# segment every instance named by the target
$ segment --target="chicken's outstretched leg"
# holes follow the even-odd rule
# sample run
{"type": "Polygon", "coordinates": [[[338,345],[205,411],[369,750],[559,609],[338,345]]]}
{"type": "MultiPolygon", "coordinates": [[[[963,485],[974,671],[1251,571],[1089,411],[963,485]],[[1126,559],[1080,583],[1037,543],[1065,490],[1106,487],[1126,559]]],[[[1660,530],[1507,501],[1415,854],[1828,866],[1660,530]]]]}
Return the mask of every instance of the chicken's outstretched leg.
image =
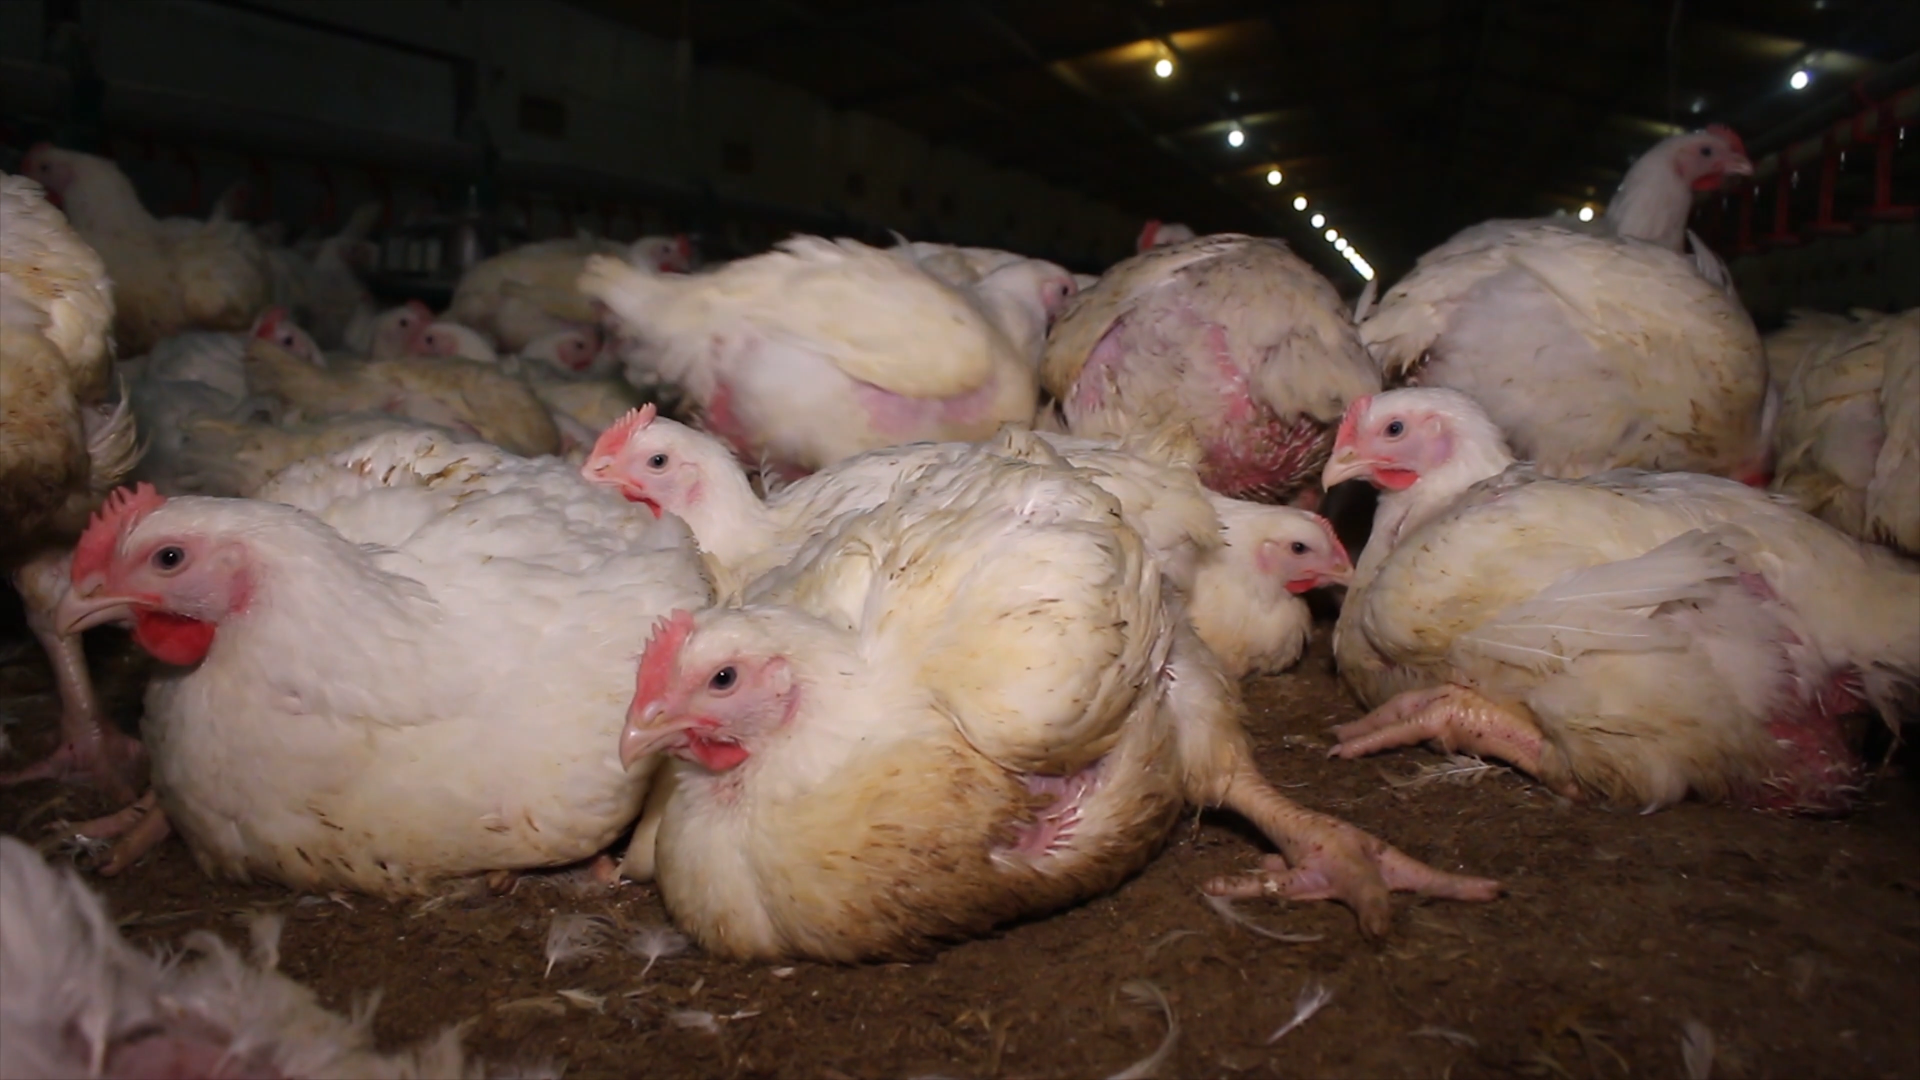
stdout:
{"type": "Polygon", "coordinates": [[[1243,815],[1279,846],[1282,855],[1266,857],[1260,873],[1213,879],[1204,888],[1211,895],[1233,897],[1279,896],[1299,900],[1335,899],[1354,909],[1364,933],[1375,937],[1386,934],[1391,922],[1390,892],[1405,891],[1464,901],[1488,901],[1498,897],[1503,887],[1493,880],[1449,873],[1432,868],[1347,822],[1298,806],[1275,789],[1248,764],[1243,764],[1225,790],[1223,805],[1243,815]]]}
{"type": "Polygon", "coordinates": [[[1520,710],[1493,702],[1475,691],[1457,684],[1402,692],[1361,719],[1332,729],[1339,742],[1330,752],[1330,756],[1351,759],[1392,748],[1433,741],[1448,753],[1463,752],[1504,761],[1573,797],[1579,795],[1560,750],[1547,739],[1532,718],[1520,710]]]}
{"type": "Polygon", "coordinates": [[[13,580],[23,599],[29,627],[47,653],[55,675],[62,706],[61,725],[62,743],[52,755],[29,767],[0,775],[0,787],[41,779],[89,782],[120,804],[132,801],[137,791],[137,775],[145,752],[140,742],[120,732],[101,709],[93,689],[80,636],[61,633],[52,620],[52,612],[68,588],[69,555],[51,553],[30,561],[16,572],[13,580]]]}
{"type": "Polygon", "coordinates": [[[171,826],[164,810],[159,807],[156,793],[149,791],[124,809],[104,817],[65,826],[73,835],[96,840],[115,840],[108,858],[98,869],[102,875],[113,876],[130,867],[171,833],[171,826]]]}

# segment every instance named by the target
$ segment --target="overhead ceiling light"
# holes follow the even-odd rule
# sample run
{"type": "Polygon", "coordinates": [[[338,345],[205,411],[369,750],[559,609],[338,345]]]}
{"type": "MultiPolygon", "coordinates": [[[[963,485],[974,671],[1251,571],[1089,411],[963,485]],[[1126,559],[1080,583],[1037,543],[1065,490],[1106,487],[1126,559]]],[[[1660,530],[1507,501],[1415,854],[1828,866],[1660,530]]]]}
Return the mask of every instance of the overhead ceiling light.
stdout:
{"type": "Polygon", "coordinates": [[[1703,112],[1706,105],[1704,97],[1696,97],[1693,101],[1690,107],[1692,113],[1697,114],[1703,112]]]}
{"type": "Polygon", "coordinates": [[[1335,248],[1345,253],[1350,250],[1350,245],[1345,238],[1337,238],[1334,243],[1335,248]]]}
{"type": "Polygon", "coordinates": [[[1317,229],[1326,225],[1326,219],[1324,214],[1316,213],[1310,218],[1310,225],[1317,229]]]}
{"type": "Polygon", "coordinates": [[[1275,168],[1268,171],[1266,175],[1266,181],[1271,186],[1277,186],[1281,184],[1283,180],[1283,175],[1280,169],[1275,168]]]}
{"type": "Polygon", "coordinates": [[[1581,222],[1589,222],[1593,220],[1595,216],[1595,212],[1592,206],[1582,206],[1578,212],[1578,217],[1581,222]]]}
{"type": "Polygon", "coordinates": [[[1812,80],[1811,74],[1805,67],[1794,71],[1788,81],[1791,88],[1796,91],[1805,89],[1812,80]]]}
{"type": "Polygon", "coordinates": [[[1174,65],[1171,59],[1163,57],[1155,62],[1153,69],[1156,76],[1163,79],[1170,77],[1174,70],[1174,65]]]}
{"type": "Polygon", "coordinates": [[[1336,229],[1328,228],[1324,235],[1326,240],[1330,243],[1339,240],[1339,235],[1336,229]]]}
{"type": "Polygon", "coordinates": [[[1292,205],[1296,211],[1304,211],[1308,204],[1307,198],[1303,195],[1299,195],[1294,198],[1292,205]]]}
{"type": "Polygon", "coordinates": [[[1228,132],[1227,141],[1230,147],[1237,148],[1241,147],[1245,141],[1245,134],[1237,125],[1228,132]]]}

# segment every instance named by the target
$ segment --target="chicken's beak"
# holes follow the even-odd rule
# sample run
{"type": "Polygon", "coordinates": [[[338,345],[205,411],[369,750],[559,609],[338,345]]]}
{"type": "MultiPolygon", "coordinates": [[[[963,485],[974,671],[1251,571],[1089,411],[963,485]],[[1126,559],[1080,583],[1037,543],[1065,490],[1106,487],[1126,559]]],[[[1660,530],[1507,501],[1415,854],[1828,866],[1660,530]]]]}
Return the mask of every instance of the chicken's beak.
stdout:
{"type": "Polygon", "coordinates": [[[52,621],[58,632],[69,636],[106,623],[132,619],[132,605],[126,598],[97,592],[99,586],[93,585],[84,595],[78,586],[71,587],[54,608],[52,621]]]}
{"type": "Polygon", "coordinates": [[[1362,456],[1354,446],[1347,444],[1337,447],[1324,469],[1321,482],[1323,489],[1330,490],[1339,483],[1366,475],[1373,463],[1362,456]]]}
{"type": "Polygon", "coordinates": [[[626,724],[620,737],[619,750],[623,768],[631,769],[635,763],[672,745],[683,735],[684,726],[670,721],[663,722],[664,705],[659,701],[653,701],[629,710],[626,724]]]}
{"type": "Polygon", "coordinates": [[[1729,160],[1724,169],[1724,174],[1738,176],[1753,176],[1754,169],[1750,159],[1743,155],[1735,154],[1729,160]]]}

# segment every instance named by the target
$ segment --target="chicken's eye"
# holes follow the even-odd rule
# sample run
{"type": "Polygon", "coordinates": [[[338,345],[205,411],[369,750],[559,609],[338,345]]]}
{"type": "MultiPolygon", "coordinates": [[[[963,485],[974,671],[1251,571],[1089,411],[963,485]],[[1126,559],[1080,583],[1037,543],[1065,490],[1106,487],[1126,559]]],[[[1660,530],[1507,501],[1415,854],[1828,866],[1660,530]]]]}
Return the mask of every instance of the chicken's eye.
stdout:
{"type": "Polygon", "coordinates": [[[168,545],[155,550],[150,558],[151,566],[164,573],[170,573],[178,570],[186,561],[186,552],[182,547],[175,545],[168,545]]]}
{"type": "Polygon", "coordinates": [[[1290,546],[1292,553],[1296,555],[1303,555],[1307,553],[1309,549],[1305,543],[1300,541],[1293,541],[1290,546]]]}
{"type": "Polygon", "coordinates": [[[1711,156],[1715,152],[1711,146],[1702,146],[1700,152],[1702,156],[1711,156]]]}
{"type": "Polygon", "coordinates": [[[664,453],[657,453],[648,458],[647,463],[650,468],[658,470],[664,468],[668,462],[668,456],[664,453]]]}
{"type": "Polygon", "coordinates": [[[1388,424],[1385,429],[1385,434],[1391,438],[1396,438],[1402,435],[1405,430],[1405,425],[1403,421],[1396,419],[1388,424]]]}
{"type": "Polygon", "coordinates": [[[730,665],[717,670],[709,681],[709,689],[718,692],[724,692],[733,688],[738,678],[737,668],[730,665]]]}

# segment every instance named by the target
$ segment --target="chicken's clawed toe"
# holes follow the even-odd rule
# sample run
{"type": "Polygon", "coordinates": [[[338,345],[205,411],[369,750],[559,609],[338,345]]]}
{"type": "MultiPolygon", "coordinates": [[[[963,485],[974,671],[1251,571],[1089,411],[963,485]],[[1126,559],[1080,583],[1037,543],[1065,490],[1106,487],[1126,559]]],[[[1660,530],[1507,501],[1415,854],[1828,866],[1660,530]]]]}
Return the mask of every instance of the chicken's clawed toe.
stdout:
{"type": "Polygon", "coordinates": [[[156,793],[149,791],[131,804],[115,813],[80,823],[61,825],[62,830],[77,838],[96,841],[112,840],[105,860],[96,867],[103,876],[114,876],[128,869],[170,834],[171,827],[166,814],[158,805],[156,793]]]}
{"type": "Polygon", "coordinates": [[[1275,897],[1304,901],[1335,900],[1353,909],[1367,936],[1384,936],[1391,924],[1390,892],[1408,892],[1454,900],[1484,902],[1498,898],[1504,887],[1497,881],[1442,871],[1422,863],[1363,830],[1333,818],[1315,814],[1317,820],[1298,826],[1290,837],[1294,858],[1266,856],[1258,873],[1213,879],[1205,888],[1209,894],[1234,898],[1275,897]]]}
{"type": "Polygon", "coordinates": [[[1433,741],[1443,752],[1472,754],[1502,760],[1535,777],[1541,777],[1547,757],[1558,755],[1525,709],[1499,704],[1468,688],[1452,684],[1401,693],[1361,719],[1332,729],[1339,742],[1328,755],[1349,760],[1393,748],[1433,741]]]}

